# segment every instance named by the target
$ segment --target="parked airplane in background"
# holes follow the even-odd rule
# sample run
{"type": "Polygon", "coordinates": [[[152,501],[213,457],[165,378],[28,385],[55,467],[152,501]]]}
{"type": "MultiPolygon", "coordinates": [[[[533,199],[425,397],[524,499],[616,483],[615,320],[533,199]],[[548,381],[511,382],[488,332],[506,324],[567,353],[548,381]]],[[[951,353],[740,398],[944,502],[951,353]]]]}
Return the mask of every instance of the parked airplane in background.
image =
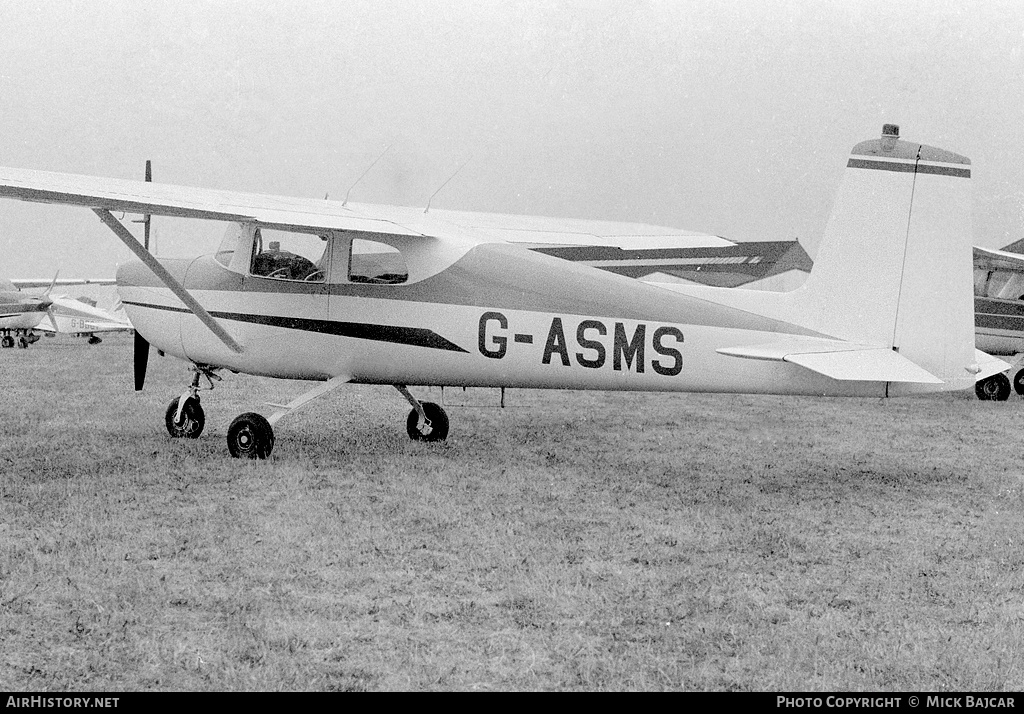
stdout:
{"type": "Polygon", "coordinates": [[[26,279],[0,280],[0,306],[3,314],[0,318],[0,347],[8,348],[16,345],[25,348],[39,339],[39,333],[62,333],[88,337],[89,344],[96,344],[101,341],[95,332],[129,331],[133,329],[127,319],[97,307],[94,301],[90,303],[83,299],[51,294],[53,286],[114,285],[114,279],[55,279],[49,280],[36,280],[26,279]],[[41,296],[33,296],[21,291],[22,288],[34,288],[46,286],[48,290],[41,296]],[[17,305],[21,305],[21,312],[15,313],[17,305]]]}
{"type": "Polygon", "coordinates": [[[136,332],[136,388],[143,384],[150,345],[193,364],[192,383],[168,408],[164,420],[171,436],[198,437],[206,423],[198,392],[204,376],[212,388],[220,370],[323,382],[267,417],[251,412],[236,417],[226,432],[231,455],[265,459],[274,447],[273,424],[286,414],[347,382],[391,384],[413,405],[405,426],[411,438],[436,442],[448,436],[449,420],[441,406],[415,398],[406,385],[437,385],[620,390],[726,392],[887,397],[970,388],[976,379],[1004,370],[1007,364],[975,350],[970,272],[970,160],[954,153],[898,140],[898,127],[885,125],[882,137],[854,146],[814,268],[802,288],[782,293],[670,283],[656,285],[528,249],[541,243],[634,247],[672,239],[684,232],[649,225],[458,212],[286,198],[24,170],[0,168],[0,197],[89,207],[141,261],[120,266],[117,287],[136,332]],[[188,260],[155,259],[110,212],[115,211],[221,220],[230,224],[215,254],[188,260]]]}
{"type": "Polygon", "coordinates": [[[0,348],[11,348],[16,344],[23,349],[39,339],[34,331],[52,305],[52,299],[48,296],[53,283],[42,296],[34,296],[23,293],[11,281],[0,279],[0,348]]]}
{"type": "Polygon", "coordinates": [[[1012,365],[1009,370],[979,380],[976,387],[977,397],[987,400],[1006,400],[1013,391],[1024,396],[1024,256],[1017,251],[1024,249],[1024,242],[1019,241],[1000,250],[974,247],[974,285],[976,320],[976,340],[979,347],[992,354],[1011,358],[1012,365]]]}
{"type": "Polygon", "coordinates": [[[88,344],[94,345],[103,342],[97,333],[132,332],[133,328],[126,316],[117,311],[111,312],[98,307],[95,301],[87,298],[73,298],[54,296],[52,308],[36,328],[41,331],[53,334],[59,333],[87,338],[88,344]]]}

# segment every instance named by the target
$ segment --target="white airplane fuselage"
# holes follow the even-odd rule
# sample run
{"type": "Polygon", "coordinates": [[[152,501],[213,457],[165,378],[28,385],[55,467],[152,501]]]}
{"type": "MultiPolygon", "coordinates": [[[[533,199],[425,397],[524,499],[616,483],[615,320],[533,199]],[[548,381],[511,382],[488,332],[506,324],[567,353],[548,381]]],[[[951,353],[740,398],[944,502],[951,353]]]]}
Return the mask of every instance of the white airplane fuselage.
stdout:
{"type": "MultiPolygon", "coordinates": [[[[831,380],[791,363],[736,358],[716,352],[722,347],[763,343],[787,336],[829,337],[799,325],[746,312],[514,247],[494,243],[477,245],[434,275],[406,284],[372,285],[341,282],[320,284],[272,279],[233,271],[209,257],[161,261],[245,349],[239,354],[229,349],[171,294],[142,262],[123,265],[118,272],[119,292],[131,321],[141,335],[163,352],[194,362],[263,376],[321,380],[343,374],[360,383],[573,389],[804,394],[839,396],[885,396],[890,385],[877,382],[831,380]]],[[[910,386],[915,391],[952,388],[941,384],[910,386]]]]}

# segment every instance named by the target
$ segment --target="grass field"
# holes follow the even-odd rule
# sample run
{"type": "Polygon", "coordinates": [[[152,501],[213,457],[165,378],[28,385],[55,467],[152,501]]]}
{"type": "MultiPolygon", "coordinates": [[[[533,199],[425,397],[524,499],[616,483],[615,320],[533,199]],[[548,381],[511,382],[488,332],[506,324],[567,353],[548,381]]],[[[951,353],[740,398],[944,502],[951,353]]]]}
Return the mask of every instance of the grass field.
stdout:
{"type": "Polygon", "coordinates": [[[979,402],[970,394],[888,401],[725,396],[549,392],[523,395],[534,408],[449,410],[452,434],[444,445],[412,444],[404,433],[407,404],[393,388],[355,386],[339,390],[278,423],[275,452],[267,463],[241,462],[226,455],[225,427],[236,414],[301,393],[308,385],[230,375],[204,398],[207,432],[197,441],[170,440],[163,427],[164,408],[189,379],[184,363],[154,356],[145,393],[131,392],[131,339],[109,338],[97,348],[62,337],[0,352],[5,397],[0,408],[0,690],[1024,690],[1024,402],[979,402]]]}

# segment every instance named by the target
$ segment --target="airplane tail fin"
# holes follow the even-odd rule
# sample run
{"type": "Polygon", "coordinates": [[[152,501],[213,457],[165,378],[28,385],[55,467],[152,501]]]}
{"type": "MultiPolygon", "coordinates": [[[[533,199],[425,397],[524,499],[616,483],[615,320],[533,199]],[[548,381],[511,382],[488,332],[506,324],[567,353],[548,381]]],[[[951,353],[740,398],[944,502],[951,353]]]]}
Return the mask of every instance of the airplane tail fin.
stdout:
{"type": "MultiPolygon", "coordinates": [[[[971,388],[978,370],[974,344],[970,159],[944,150],[899,140],[897,126],[885,125],[881,139],[862,142],[853,148],[812,272],[799,292],[805,324],[834,337],[877,344],[892,349],[942,380],[942,390],[971,388]]],[[[889,394],[924,391],[924,385],[893,382],[889,394]]]]}

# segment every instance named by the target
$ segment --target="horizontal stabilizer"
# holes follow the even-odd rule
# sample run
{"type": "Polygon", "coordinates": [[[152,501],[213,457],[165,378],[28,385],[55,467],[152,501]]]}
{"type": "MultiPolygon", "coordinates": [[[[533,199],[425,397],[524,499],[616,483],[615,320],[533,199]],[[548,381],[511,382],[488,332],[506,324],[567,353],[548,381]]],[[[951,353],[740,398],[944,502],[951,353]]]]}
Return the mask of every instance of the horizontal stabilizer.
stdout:
{"type": "Polygon", "coordinates": [[[874,345],[813,338],[795,338],[786,340],[758,345],[717,349],[720,354],[749,359],[783,361],[792,363],[836,380],[851,381],[901,382],[941,384],[942,380],[890,349],[874,345]]]}
{"type": "Polygon", "coordinates": [[[973,365],[971,371],[977,370],[976,380],[981,380],[1006,370],[1010,368],[1010,364],[998,358],[992,356],[980,350],[975,349],[975,365],[973,365]]]}

